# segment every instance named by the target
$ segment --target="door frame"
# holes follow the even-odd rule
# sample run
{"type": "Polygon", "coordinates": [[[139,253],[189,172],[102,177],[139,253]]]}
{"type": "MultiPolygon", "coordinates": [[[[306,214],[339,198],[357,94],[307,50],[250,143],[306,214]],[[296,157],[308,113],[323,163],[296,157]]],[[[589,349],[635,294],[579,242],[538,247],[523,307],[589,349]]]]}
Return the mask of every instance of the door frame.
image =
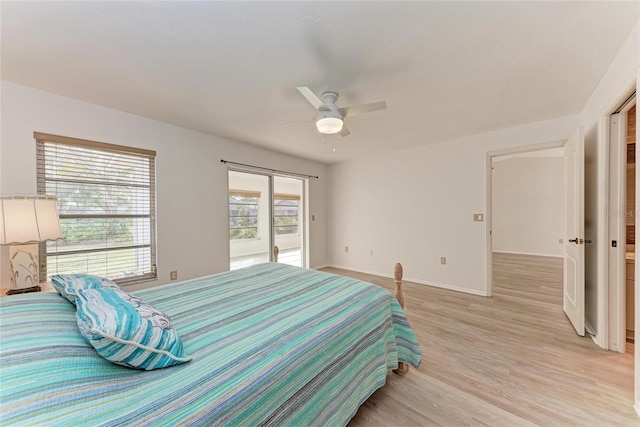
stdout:
{"type": "Polygon", "coordinates": [[[493,295],[493,264],[492,225],[492,189],[493,185],[492,180],[492,166],[493,158],[506,155],[519,154],[555,148],[563,147],[566,141],[562,140],[544,143],[528,145],[517,147],[512,147],[486,152],[485,157],[485,243],[486,241],[485,252],[486,264],[485,268],[486,274],[485,291],[484,295],[489,297],[493,295]]]}
{"type": "MultiPolygon", "coordinates": [[[[626,272],[620,271],[617,279],[611,282],[612,266],[620,263],[610,251],[610,227],[618,221],[610,221],[611,216],[605,214],[598,225],[601,231],[602,249],[599,265],[601,273],[598,282],[598,335],[596,342],[601,348],[621,352],[626,352],[625,343],[627,338],[620,343],[622,321],[626,323],[625,313],[626,291],[624,280],[619,280],[620,276],[624,277],[626,272]]],[[[603,169],[604,178],[601,183],[603,212],[607,213],[611,212],[612,195],[610,193],[611,182],[620,182],[626,178],[626,168],[621,168],[619,163],[613,162],[610,156],[614,143],[618,145],[619,141],[612,141],[611,117],[629,98],[636,89],[636,80],[627,85],[626,89],[612,100],[610,107],[601,118],[599,138],[606,143],[602,144],[600,165],[603,169]]],[[[627,103],[621,111],[626,112],[633,104],[627,103]]],[[[637,303],[635,307],[636,325],[639,312],[637,303]]],[[[640,379],[637,374],[638,370],[636,367],[636,388],[640,379]]],[[[636,157],[638,158],[638,144],[636,144],[636,157]]],[[[640,190],[636,185],[636,198],[640,190]]],[[[638,331],[636,330],[636,342],[638,339],[638,331]]],[[[636,270],[636,279],[638,274],[636,270]]]]}
{"type": "MultiPolygon", "coordinates": [[[[598,139],[605,142],[600,147],[601,160],[599,165],[602,169],[601,189],[605,192],[601,202],[604,213],[609,211],[609,182],[614,172],[619,179],[620,171],[611,171],[610,166],[609,153],[611,144],[610,137],[610,117],[629,97],[636,90],[636,106],[640,79],[640,68],[636,74],[636,79],[628,83],[620,93],[609,103],[610,107],[601,118],[598,139]]],[[[604,234],[603,254],[599,259],[599,268],[601,272],[598,283],[598,323],[601,339],[596,341],[603,349],[609,349],[609,337],[610,321],[619,321],[620,313],[615,314],[610,311],[609,299],[610,285],[608,280],[609,276],[609,258],[608,254],[609,240],[609,219],[608,215],[603,215],[598,225],[604,234]]],[[[640,417],[640,352],[634,350],[634,408],[640,417]]],[[[634,337],[635,343],[640,342],[640,292],[635,293],[635,333],[634,337]]],[[[636,173],[636,201],[640,193],[640,174],[636,173]]],[[[640,282],[640,268],[635,268],[634,282],[640,282]]],[[[640,129],[638,129],[638,115],[636,115],[636,142],[640,135],[640,129]]],[[[636,159],[640,158],[640,145],[636,143],[636,159]]],[[[636,240],[640,239],[640,227],[636,227],[636,240]]],[[[636,244],[635,254],[636,260],[640,251],[636,244]]]]}
{"type": "Polygon", "coordinates": [[[627,136],[627,113],[637,103],[634,98],[615,110],[619,111],[617,121],[613,122],[613,114],[608,115],[606,120],[608,141],[609,167],[608,206],[606,218],[607,224],[608,238],[606,242],[608,270],[607,279],[608,317],[608,338],[605,342],[608,349],[622,353],[626,353],[626,228],[627,208],[626,204],[627,196],[626,192],[627,182],[626,140],[627,136]],[[620,243],[614,251],[609,242],[616,238],[620,243]]]}

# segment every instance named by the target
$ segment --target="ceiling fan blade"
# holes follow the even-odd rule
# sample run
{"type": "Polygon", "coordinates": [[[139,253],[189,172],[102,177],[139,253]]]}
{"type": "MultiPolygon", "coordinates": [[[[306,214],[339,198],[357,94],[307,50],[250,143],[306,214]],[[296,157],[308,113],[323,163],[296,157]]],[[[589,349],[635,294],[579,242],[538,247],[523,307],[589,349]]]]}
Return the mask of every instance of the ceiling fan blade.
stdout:
{"type": "Polygon", "coordinates": [[[313,105],[316,110],[327,110],[329,109],[325,103],[312,91],[307,87],[297,87],[298,91],[313,105]]]}
{"type": "Polygon", "coordinates": [[[311,122],[315,120],[315,118],[306,118],[308,119],[303,119],[295,121],[284,123],[283,126],[293,126],[305,123],[311,122]]]}
{"type": "Polygon", "coordinates": [[[381,101],[353,107],[349,107],[341,108],[339,110],[343,117],[352,117],[358,115],[380,110],[386,109],[386,101],[381,101]]]}
{"type": "Polygon", "coordinates": [[[350,132],[347,127],[343,124],[343,126],[340,132],[339,131],[340,136],[345,137],[350,135],[350,132]]]}

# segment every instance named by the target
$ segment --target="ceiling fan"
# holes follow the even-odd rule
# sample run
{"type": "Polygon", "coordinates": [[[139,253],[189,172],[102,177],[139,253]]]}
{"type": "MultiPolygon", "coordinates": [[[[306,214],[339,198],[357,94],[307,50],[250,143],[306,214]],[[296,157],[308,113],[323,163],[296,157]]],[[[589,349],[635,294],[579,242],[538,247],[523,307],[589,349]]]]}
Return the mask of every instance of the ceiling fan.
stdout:
{"type": "Polygon", "coordinates": [[[382,101],[360,105],[361,106],[338,108],[335,104],[338,98],[338,94],[333,92],[325,92],[319,97],[311,90],[307,87],[297,87],[298,91],[318,110],[318,114],[315,120],[317,129],[320,133],[327,134],[339,134],[344,137],[348,136],[350,132],[344,124],[345,118],[375,111],[386,109],[386,101],[382,101]]]}

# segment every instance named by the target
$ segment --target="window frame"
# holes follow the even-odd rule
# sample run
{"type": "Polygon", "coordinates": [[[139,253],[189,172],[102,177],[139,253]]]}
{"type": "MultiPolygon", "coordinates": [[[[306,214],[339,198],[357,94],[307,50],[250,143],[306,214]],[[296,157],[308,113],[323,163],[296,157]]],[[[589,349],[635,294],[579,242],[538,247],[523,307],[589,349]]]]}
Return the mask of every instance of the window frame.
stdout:
{"type": "MultiPolygon", "coordinates": [[[[116,154],[138,157],[143,161],[149,161],[148,178],[148,185],[146,180],[140,187],[149,189],[149,201],[148,213],[129,215],[131,217],[148,220],[149,244],[135,245],[134,250],[149,247],[149,258],[148,271],[133,275],[114,279],[118,284],[125,286],[148,281],[157,280],[156,248],[157,244],[156,213],[156,183],[155,169],[156,151],[68,137],[34,132],[36,143],[37,181],[37,194],[46,194],[47,182],[53,181],[47,178],[46,160],[47,156],[46,144],[54,144],[58,146],[79,147],[97,152],[116,154]]],[[[40,265],[40,277],[48,278],[47,263],[49,256],[55,256],[64,251],[47,253],[47,243],[42,241],[39,245],[40,265]]],[[[76,253],[106,253],[112,250],[120,250],[124,248],[109,248],[108,243],[94,249],[77,250],[76,253]]],[[[90,214],[68,214],[60,213],[60,219],[73,219],[79,217],[90,217],[90,214]]],[[[104,215],[104,218],[118,218],[123,216],[118,214],[104,215]]],[[[70,177],[68,180],[61,179],[58,181],[67,183],[74,180],[70,177]]],[[[57,195],[54,191],[51,195],[57,195]]]]}

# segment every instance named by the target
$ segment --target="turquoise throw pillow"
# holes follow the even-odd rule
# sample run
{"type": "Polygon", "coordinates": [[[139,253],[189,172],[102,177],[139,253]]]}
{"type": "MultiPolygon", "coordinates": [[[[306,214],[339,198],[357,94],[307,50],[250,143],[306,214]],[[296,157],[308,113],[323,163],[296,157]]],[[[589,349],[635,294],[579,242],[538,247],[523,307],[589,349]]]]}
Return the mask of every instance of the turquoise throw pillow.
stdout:
{"type": "Polygon", "coordinates": [[[121,290],[102,288],[77,290],[76,301],[77,311],[76,315],[79,328],[82,334],[102,357],[114,363],[133,368],[149,370],[167,367],[189,361],[191,357],[184,354],[182,341],[172,326],[168,316],[142,300],[121,290]]]}
{"type": "Polygon", "coordinates": [[[64,297],[72,303],[75,303],[77,291],[81,289],[107,288],[117,290],[121,290],[121,288],[115,283],[108,279],[96,276],[85,274],[62,274],[52,276],[51,281],[54,287],[59,294],[64,297]]]}

